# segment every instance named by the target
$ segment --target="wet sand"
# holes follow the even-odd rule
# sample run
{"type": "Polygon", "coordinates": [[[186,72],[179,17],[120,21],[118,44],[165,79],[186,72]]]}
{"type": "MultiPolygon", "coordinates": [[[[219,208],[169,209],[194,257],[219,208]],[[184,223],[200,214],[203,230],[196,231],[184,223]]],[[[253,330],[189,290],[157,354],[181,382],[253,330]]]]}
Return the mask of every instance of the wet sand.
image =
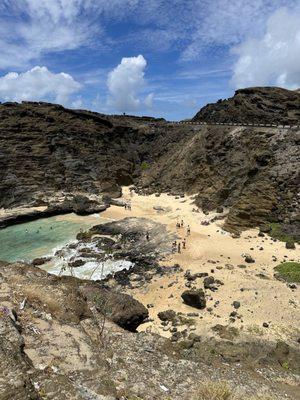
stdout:
{"type": "MultiPolygon", "coordinates": [[[[166,267],[178,262],[184,271],[178,274],[154,278],[147,286],[130,290],[131,294],[145,305],[154,304],[149,310],[150,316],[154,321],[141,326],[139,330],[150,330],[168,337],[171,333],[163,329],[157,316],[158,312],[170,309],[184,313],[198,312],[200,316],[192,318],[193,332],[203,335],[213,335],[211,328],[217,324],[228,325],[238,328],[243,335],[260,336],[266,339],[278,339],[295,341],[295,337],[300,334],[300,287],[293,291],[284,283],[273,278],[274,267],[284,260],[300,261],[300,251],[299,246],[294,250],[287,250],[282,242],[274,242],[267,236],[258,238],[258,230],[253,229],[242,233],[241,238],[232,238],[230,234],[221,230],[222,221],[216,221],[207,226],[201,225],[201,221],[210,219],[218,214],[210,213],[209,217],[200,212],[195,214],[191,196],[179,199],[163,194],[159,197],[151,196],[130,195],[128,188],[123,188],[123,197],[132,203],[132,211],[126,210],[122,207],[112,206],[100,215],[104,219],[121,219],[129,216],[146,217],[167,225],[168,230],[176,233],[180,239],[186,238],[186,249],[167,258],[160,263],[166,267]],[[192,273],[206,272],[225,283],[215,293],[207,289],[207,309],[198,310],[182,303],[181,294],[185,289],[184,272],[189,269],[192,273]],[[239,316],[234,323],[229,321],[229,314],[236,309],[232,306],[233,301],[239,301],[241,305],[237,312],[239,316]],[[242,255],[246,253],[251,255],[256,261],[252,264],[247,264],[242,255]],[[154,205],[164,207],[167,212],[158,212],[153,209],[154,205]],[[176,221],[184,220],[184,228],[176,229],[176,221]],[[186,228],[189,224],[191,229],[191,235],[187,237],[186,228]],[[263,327],[264,322],[269,324],[268,328],[263,327]],[[272,256],[276,257],[277,261],[272,260],[272,256]],[[238,267],[245,264],[246,268],[238,267]]],[[[196,287],[203,288],[203,279],[197,279],[194,283],[196,287]]]]}

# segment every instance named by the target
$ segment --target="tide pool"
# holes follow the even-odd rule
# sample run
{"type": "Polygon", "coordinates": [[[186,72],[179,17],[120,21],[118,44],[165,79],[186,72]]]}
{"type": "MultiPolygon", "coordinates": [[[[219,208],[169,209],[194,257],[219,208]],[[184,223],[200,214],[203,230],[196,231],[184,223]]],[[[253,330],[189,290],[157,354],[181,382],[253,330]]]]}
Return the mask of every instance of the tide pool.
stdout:
{"type": "Polygon", "coordinates": [[[77,234],[81,229],[86,230],[100,222],[103,219],[96,215],[80,217],[74,214],[67,214],[69,215],[44,218],[30,222],[11,226],[4,229],[0,229],[0,260],[12,262],[15,261],[29,261],[35,258],[53,254],[56,248],[60,248],[69,242],[75,239],[77,234]]]}

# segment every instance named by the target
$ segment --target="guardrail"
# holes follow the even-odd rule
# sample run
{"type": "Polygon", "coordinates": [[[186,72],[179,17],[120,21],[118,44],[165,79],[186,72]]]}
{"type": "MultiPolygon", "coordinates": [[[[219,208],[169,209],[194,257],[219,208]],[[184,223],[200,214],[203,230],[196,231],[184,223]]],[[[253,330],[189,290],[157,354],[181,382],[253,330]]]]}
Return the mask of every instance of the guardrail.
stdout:
{"type": "Polygon", "coordinates": [[[230,122],[224,123],[210,122],[206,122],[184,121],[172,121],[168,124],[175,125],[214,125],[231,126],[252,127],[262,127],[273,128],[288,129],[297,128],[295,129],[300,129],[300,125],[286,125],[266,124],[261,124],[231,123],[230,122]]]}

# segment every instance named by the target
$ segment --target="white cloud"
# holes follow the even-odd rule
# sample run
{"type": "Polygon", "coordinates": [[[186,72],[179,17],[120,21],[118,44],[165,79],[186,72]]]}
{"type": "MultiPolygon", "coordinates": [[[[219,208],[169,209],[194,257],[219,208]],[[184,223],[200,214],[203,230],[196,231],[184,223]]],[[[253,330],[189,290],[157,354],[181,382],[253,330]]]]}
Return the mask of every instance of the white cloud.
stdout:
{"type": "Polygon", "coordinates": [[[146,47],[154,51],[178,50],[181,54],[181,60],[186,61],[200,59],[206,49],[218,52],[218,46],[230,46],[237,45],[251,36],[255,37],[262,34],[265,27],[265,19],[281,6],[294,7],[300,0],[151,0],[1,0],[0,5],[0,68],[22,67],[31,65],[32,61],[37,62],[43,55],[58,51],[73,50],[83,46],[109,48],[113,45],[120,47],[126,43],[141,49],[146,47]],[[118,36],[118,30],[109,38],[105,28],[112,21],[115,28],[121,19],[135,23],[134,34],[118,36]]]}
{"type": "Polygon", "coordinates": [[[235,51],[239,56],[234,68],[233,83],[235,87],[274,85],[292,89],[300,88],[300,8],[292,12],[287,9],[280,9],[273,14],[268,20],[265,34],[261,37],[257,39],[248,40],[237,47],[235,51]]]}
{"type": "Polygon", "coordinates": [[[162,51],[170,49],[180,50],[182,62],[200,59],[207,50],[214,57],[220,52],[220,47],[230,47],[238,44],[248,37],[262,34],[265,27],[265,21],[277,8],[285,6],[294,7],[300,0],[184,0],[139,0],[139,4],[136,10],[136,22],[141,26],[146,25],[148,29],[142,29],[137,36],[130,35],[129,40],[139,42],[153,50],[162,51]]]}
{"type": "Polygon", "coordinates": [[[45,54],[56,51],[71,50],[96,42],[93,38],[97,37],[98,48],[104,36],[102,21],[106,18],[119,18],[136,6],[137,0],[99,0],[95,1],[89,0],[2,0],[0,7],[0,68],[21,67],[28,65],[32,60],[36,60],[45,54]]]}
{"type": "Polygon", "coordinates": [[[152,108],[153,104],[154,97],[154,93],[151,93],[147,95],[144,101],[145,106],[148,108],[152,108]]]}
{"type": "Polygon", "coordinates": [[[109,73],[107,83],[110,95],[109,100],[109,105],[115,108],[116,110],[124,112],[138,110],[142,104],[147,106],[151,106],[153,98],[153,94],[149,94],[143,102],[138,95],[145,87],[144,73],[147,63],[145,59],[142,55],[136,57],[122,58],[121,63],[109,73]]]}
{"type": "Polygon", "coordinates": [[[195,11],[192,15],[191,23],[193,27],[188,45],[184,48],[181,58],[185,61],[197,59],[207,50],[216,53],[220,52],[220,45],[228,48],[237,45],[248,38],[259,36],[264,32],[266,19],[280,7],[287,5],[292,6],[297,2],[294,0],[215,0],[203,0],[195,2],[195,11]]]}
{"type": "Polygon", "coordinates": [[[71,75],[62,72],[57,74],[51,72],[45,67],[37,66],[26,72],[22,73],[11,72],[0,78],[0,98],[6,101],[38,100],[54,101],[61,104],[67,104],[70,96],[81,88],[81,85],[73,79],[71,75]]]}

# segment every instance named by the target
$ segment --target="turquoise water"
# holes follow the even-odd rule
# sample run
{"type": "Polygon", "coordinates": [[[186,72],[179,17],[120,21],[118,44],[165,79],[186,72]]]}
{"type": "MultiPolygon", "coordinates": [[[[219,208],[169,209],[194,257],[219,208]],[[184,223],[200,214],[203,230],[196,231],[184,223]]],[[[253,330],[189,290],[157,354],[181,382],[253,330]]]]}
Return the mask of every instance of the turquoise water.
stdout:
{"type": "Polygon", "coordinates": [[[41,257],[53,253],[57,247],[61,247],[76,238],[76,234],[82,229],[85,230],[98,222],[96,216],[86,217],[79,217],[74,214],[63,216],[45,218],[30,222],[16,225],[4,229],[0,229],[0,260],[13,262],[19,260],[29,261],[37,257],[41,257]]]}

